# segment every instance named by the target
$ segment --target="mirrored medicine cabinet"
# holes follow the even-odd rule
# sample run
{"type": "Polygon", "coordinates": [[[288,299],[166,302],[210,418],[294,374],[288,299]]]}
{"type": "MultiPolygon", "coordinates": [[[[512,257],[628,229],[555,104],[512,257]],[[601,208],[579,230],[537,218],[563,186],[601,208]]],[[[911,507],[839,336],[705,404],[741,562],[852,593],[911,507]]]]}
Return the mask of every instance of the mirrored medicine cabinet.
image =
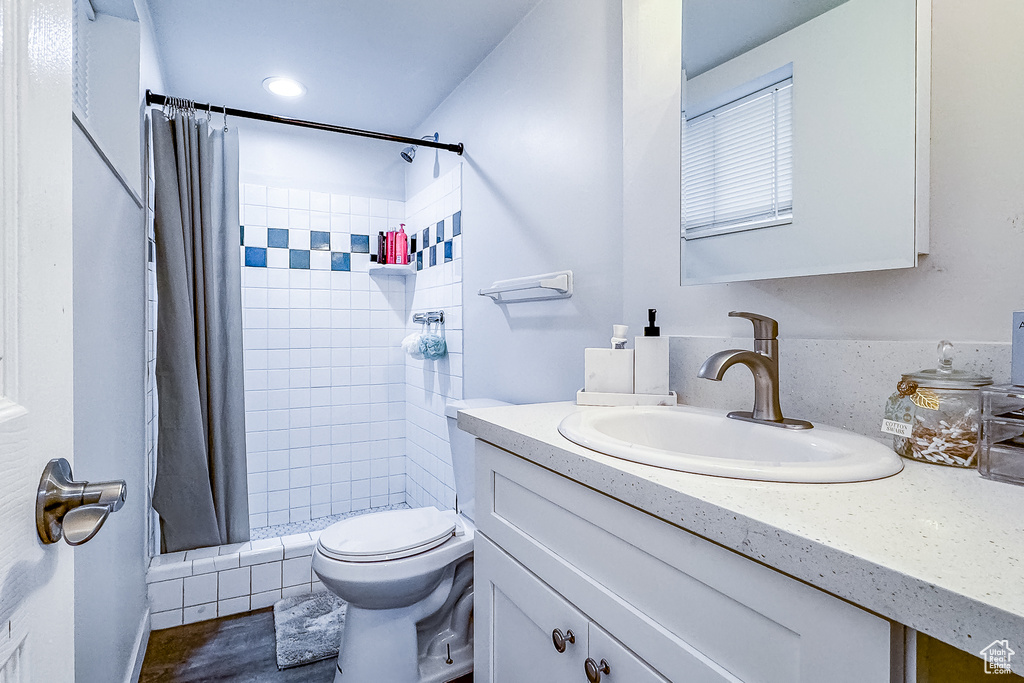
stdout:
{"type": "Polygon", "coordinates": [[[681,283],[686,285],[914,267],[919,254],[927,252],[930,0],[684,0],[682,30],[681,175],[681,283]]]}

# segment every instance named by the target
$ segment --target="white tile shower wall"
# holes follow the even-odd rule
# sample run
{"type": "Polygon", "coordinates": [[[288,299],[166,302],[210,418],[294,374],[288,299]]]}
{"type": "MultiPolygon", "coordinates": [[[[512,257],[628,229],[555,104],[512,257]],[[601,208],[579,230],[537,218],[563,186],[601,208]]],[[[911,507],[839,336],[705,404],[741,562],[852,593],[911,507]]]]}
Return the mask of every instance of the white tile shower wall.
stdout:
{"type": "Polygon", "coordinates": [[[405,359],[407,433],[406,438],[408,503],[414,507],[432,505],[448,510],[455,506],[454,481],[444,408],[447,400],[463,398],[462,242],[461,227],[461,164],[406,201],[409,228],[417,237],[417,250],[426,261],[416,275],[409,293],[408,332],[418,331],[422,326],[412,323],[412,313],[443,309],[445,314],[444,333],[449,354],[437,361],[405,359]],[[451,260],[446,259],[445,246],[450,240],[451,260]],[[431,246],[434,250],[435,265],[429,265],[431,246]],[[424,230],[428,231],[428,244],[423,243],[424,230]]]}
{"type": "Polygon", "coordinates": [[[405,502],[405,368],[399,345],[405,333],[406,291],[403,279],[369,275],[369,236],[398,226],[406,212],[402,202],[246,184],[242,188],[243,244],[243,330],[250,529],[405,502]]]}

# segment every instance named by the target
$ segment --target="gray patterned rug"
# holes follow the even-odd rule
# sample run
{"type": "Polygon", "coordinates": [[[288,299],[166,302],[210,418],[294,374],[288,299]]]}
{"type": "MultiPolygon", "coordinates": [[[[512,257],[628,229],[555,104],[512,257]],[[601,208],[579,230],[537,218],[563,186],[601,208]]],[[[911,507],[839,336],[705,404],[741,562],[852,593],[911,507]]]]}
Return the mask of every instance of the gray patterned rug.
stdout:
{"type": "Polygon", "coordinates": [[[312,594],[290,597],[277,602],[274,607],[277,667],[282,670],[338,656],[341,636],[345,622],[347,603],[332,593],[324,591],[312,594]]]}

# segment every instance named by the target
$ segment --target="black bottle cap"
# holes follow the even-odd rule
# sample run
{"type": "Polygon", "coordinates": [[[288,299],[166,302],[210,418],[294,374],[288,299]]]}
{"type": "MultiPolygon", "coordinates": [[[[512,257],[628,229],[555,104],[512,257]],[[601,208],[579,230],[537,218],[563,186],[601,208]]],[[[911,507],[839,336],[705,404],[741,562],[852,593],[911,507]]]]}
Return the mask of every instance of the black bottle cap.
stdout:
{"type": "Polygon", "coordinates": [[[644,328],[644,337],[655,337],[660,336],[660,328],[655,324],[655,320],[657,312],[656,309],[648,309],[649,325],[644,328]]]}

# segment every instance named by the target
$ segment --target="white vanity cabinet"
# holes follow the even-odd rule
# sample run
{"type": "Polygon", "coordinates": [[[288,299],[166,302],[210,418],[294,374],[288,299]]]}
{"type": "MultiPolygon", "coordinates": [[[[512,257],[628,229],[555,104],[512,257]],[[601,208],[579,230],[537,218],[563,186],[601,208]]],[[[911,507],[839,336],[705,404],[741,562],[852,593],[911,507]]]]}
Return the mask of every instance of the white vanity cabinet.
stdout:
{"type": "Polygon", "coordinates": [[[880,683],[902,682],[903,628],[882,618],[490,444],[477,441],[477,543],[475,553],[475,680],[502,682],[587,682],[586,660],[591,658],[590,680],[637,683],[655,682],[880,683]],[[566,642],[564,652],[556,649],[557,629],[566,642]],[[603,659],[609,672],[598,672],[603,659]]]}

